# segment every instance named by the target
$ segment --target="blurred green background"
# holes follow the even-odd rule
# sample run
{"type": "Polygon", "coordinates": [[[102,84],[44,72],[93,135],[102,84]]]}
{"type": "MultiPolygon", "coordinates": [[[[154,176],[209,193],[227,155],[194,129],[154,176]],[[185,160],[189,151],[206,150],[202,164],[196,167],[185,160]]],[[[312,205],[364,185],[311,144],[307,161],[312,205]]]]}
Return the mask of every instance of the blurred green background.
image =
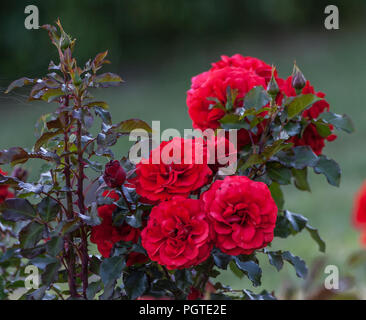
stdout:
{"type": "MultiPolygon", "coordinates": [[[[353,267],[348,264],[350,254],[360,249],[358,232],[352,228],[350,216],[354,194],[366,177],[366,110],[365,101],[366,1],[331,1],[340,8],[340,30],[326,30],[324,26],[324,9],[328,1],[305,0],[249,1],[182,0],[78,1],[33,1],[5,2],[1,4],[0,23],[1,36],[0,47],[0,149],[16,146],[31,147],[35,140],[32,134],[35,123],[42,113],[50,112],[54,106],[41,103],[27,103],[25,90],[6,96],[2,93],[9,82],[22,76],[39,76],[46,73],[49,60],[57,56],[44,31],[24,29],[24,7],[29,4],[37,5],[40,12],[40,24],[53,23],[59,16],[66,31],[78,40],[76,55],[83,62],[97,53],[109,48],[111,64],[106,70],[118,72],[126,82],[119,88],[108,89],[102,94],[94,94],[110,103],[114,122],[133,117],[147,121],[160,120],[162,128],[176,128],[180,130],[191,127],[185,100],[191,77],[208,69],[211,62],[217,61],[222,54],[230,55],[238,53],[257,57],[277,66],[280,76],[287,77],[291,72],[294,59],[318,91],[325,92],[333,112],[350,114],[354,121],[357,131],[350,136],[339,131],[339,138],[325,148],[324,153],[338,161],[343,170],[341,188],[328,186],[324,177],[311,174],[312,193],[300,192],[291,187],[286,188],[286,209],[306,215],[313,226],[318,228],[327,245],[326,263],[339,266],[340,277],[355,276],[355,283],[352,290],[365,298],[366,267],[353,267]]],[[[304,258],[309,265],[324,255],[318,252],[316,244],[305,234],[283,240],[274,239],[273,247],[288,250],[304,258]]],[[[264,260],[263,287],[283,293],[285,286],[303,287],[303,281],[297,279],[292,268],[287,266],[279,274],[264,260]]],[[[220,279],[236,288],[252,287],[245,279],[239,280],[230,275],[223,275],[220,279]]],[[[30,170],[33,178],[37,177],[38,163],[30,162],[24,166],[30,170]]],[[[127,153],[126,142],[116,151],[120,157],[127,153]]],[[[321,284],[326,276],[322,269],[316,283],[321,284]]]]}

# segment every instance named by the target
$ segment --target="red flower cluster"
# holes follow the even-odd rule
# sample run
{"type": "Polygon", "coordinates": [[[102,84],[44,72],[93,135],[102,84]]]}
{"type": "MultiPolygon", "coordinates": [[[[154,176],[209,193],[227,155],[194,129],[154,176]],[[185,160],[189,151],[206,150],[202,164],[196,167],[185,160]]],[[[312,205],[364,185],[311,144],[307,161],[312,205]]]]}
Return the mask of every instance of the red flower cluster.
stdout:
{"type": "MultiPolygon", "coordinates": [[[[249,57],[244,57],[237,54],[231,57],[222,56],[220,61],[213,63],[211,69],[192,78],[191,88],[187,93],[187,100],[188,112],[192,120],[193,127],[203,130],[209,128],[216,129],[220,127],[219,120],[225,116],[226,111],[219,108],[212,108],[218,101],[225,106],[227,99],[227,87],[236,90],[238,94],[234,103],[234,108],[239,106],[242,99],[253,87],[258,86],[266,87],[271,77],[272,67],[257,58],[249,57]]],[[[325,144],[325,140],[332,141],[337,137],[332,134],[325,138],[318,133],[314,124],[309,123],[302,137],[295,137],[290,140],[296,145],[309,145],[317,155],[320,155],[325,144]]],[[[292,76],[285,80],[278,77],[275,71],[274,76],[279,86],[281,93],[277,96],[277,101],[280,102],[283,96],[296,96],[295,90],[292,86],[292,76]]],[[[316,119],[320,113],[329,110],[329,104],[324,100],[314,103],[312,107],[303,112],[303,117],[308,120],[316,119]]],[[[245,146],[251,142],[248,132],[244,129],[238,130],[238,148],[245,146]]],[[[312,93],[322,98],[326,95],[321,92],[315,92],[308,80],[302,91],[303,94],[312,93]]],[[[258,130],[257,135],[252,137],[255,144],[258,139],[262,132],[262,126],[257,126],[258,130]]]]}
{"type": "MultiPolygon", "coordinates": [[[[109,204],[98,207],[98,214],[102,221],[101,225],[93,226],[90,240],[93,243],[97,244],[98,250],[102,255],[104,257],[109,257],[114,244],[117,242],[122,241],[137,243],[140,235],[140,229],[134,228],[126,223],[119,227],[112,226],[112,214],[116,209],[116,205],[112,204],[109,204]]],[[[143,263],[147,261],[147,257],[140,253],[133,252],[128,255],[127,264],[128,266],[137,263],[143,263]]],[[[120,198],[116,192],[106,190],[103,194],[104,197],[108,197],[116,201],[120,198]]]]}
{"type": "MultiPolygon", "coordinates": [[[[8,190],[9,186],[7,185],[1,185],[0,188],[0,204],[4,202],[6,199],[14,197],[14,194],[12,193],[8,190]]],[[[6,176],[8,174],[5,172],[0,169],[0,175],[6,176]]]]}
{"type": "Polygon", "coordinates": [[[272,240],[277,214],[277,208],[268,188],[264,183],[253,181],[243,176],[229,176],[222,180],[217,180],[203,195],[200,200],[186,199],[182,197],[175,197],[170,200],[162,202],[152,209],[147,227],[141,232],[142,244],[151,259],[171,269],[187,268],[198,264],[206,260],[210,253],[213,245],[230,255],[249,254],[256,250],[264,247],[272,240]]]}
{"type": "Polygon", "coordinates": [[[361,242],[365,247],[366,245],[366,181],[365,181],[358,192],[357,193],[355,197],[354,205],[353,214],[354,225],[358,228],[362,230],[361,242]]]}

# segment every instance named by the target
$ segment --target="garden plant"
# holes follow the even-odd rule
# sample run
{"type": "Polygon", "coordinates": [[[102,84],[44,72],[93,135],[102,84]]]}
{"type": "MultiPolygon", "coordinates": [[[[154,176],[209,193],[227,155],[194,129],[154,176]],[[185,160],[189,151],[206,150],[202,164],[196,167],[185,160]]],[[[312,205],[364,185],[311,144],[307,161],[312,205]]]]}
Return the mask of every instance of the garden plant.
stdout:
{"type": "Polygon", "coordinates": [[[81,66],[75,57],[77,42],[58,25],[43,25],[58,53],[58,61],[50,62],[46,76],[34,79],[24,77],[11,83],[7,92],[23,86],[32,86],[28,100],[41,100],[50,104],[50,112],[42,116],[36,126],[37,139],[31,148],[13,147],[0,151],[0,165],[14,165],[13,175],[0,171],[0,298],[7,299],[24,287],[28,266],[36,266],[40,272],[39,287],[25,290],[16,298],[23,299],[276,299],[276,292],[255,289],[261,285],[262,270],[258,258],[262,254],[273,267],[273,272],[280,271],[285,263],[292,265],[297,276],[305,279],[309,270],[304,261],[286,248],[271,249],[277,238],[290,238],[301,232],[308,232],[321,252],[325,252],[326,246],[317,229],[305,216],[286,210],[283,186],[291,185],[302,191],[310,191],[308,173],[322,174],[331,186],[340,186],[341,170],[338,164],[324,154],[325,144],[336,139],[335,130],[341,130],[351,134],[353,126],[349,116],[332,113],[323,93],[314,89],[295,63],[292,75],[284,79],[280,77],[275,67],[256,58],[239,55],[224,56],[207,71],[193,77],[186,101],[193,128],[203,133],[201,137],[175,137],[154,147],[148,156],[137,163],[130,160],[129,151],[114,148],[119,139],[133,134],[138,130],[146,132],[150,139],[153,132],[148,122],[137,119],[112,121],[107,102],[94,100],[92,90],[123,85],[122,77],[110,72],[102,73],[101,68],[108,64],[107,51],[98,54],[81,66]],[[247,276],[253,287],[235,290],[215,279],[224,270],[229,270],[240,279],[247,276]],[[35,158],[45,163],[36,181],[27,181],[27,173],[20,165],[35,158]],[[225,160],[234,158],[235,170],[228,175],[225,160]],[[230,139],[233,131],[237,139],[230,139]]]}

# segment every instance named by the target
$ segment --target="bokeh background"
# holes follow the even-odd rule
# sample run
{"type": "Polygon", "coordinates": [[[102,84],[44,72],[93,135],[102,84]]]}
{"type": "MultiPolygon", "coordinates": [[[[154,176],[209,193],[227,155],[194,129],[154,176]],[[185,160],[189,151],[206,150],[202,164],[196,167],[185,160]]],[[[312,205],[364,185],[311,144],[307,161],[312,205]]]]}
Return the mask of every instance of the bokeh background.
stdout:
{"type": "MultiPolygon", "coordinates": [[[[365,297],[366,277],[366,262],[359,264],[354,254],[360,251],[359,234],[351,224],[351,213],[354,194],[366,177],[366,81],[366,4],[365,0],[332,1],[340,10],[340,30],[326,30],[324,26],[324,9],[330,2],[317,0],[259,0],[255,1],[177,0],[134,0],[108,1],[86,0],[34,1],[6,1],[1,4],[0,21],[0,149],[16,146],[31,147],[36,140],[32,134],[35,123],[42,113],[50,112],[54,106],[37,102],[27,103],[25,90],[7,96],[3,94],[9,82],[22,76],[36,77],[46,73],[49,60],[57,56],[44,30],[25,30],[24,25],[24,7],[29,4],[37,5],[40,13],[40,24],[53,23],[59,16],[66,31],[78,40],[76,56],[83,62],[97,53],[109,48],[111,64],[106,70],[118,72],[126,82],[119,88],[108,89],[102,94],[94,94],[108,102],[115,122],[136,116],[147,121],[160,120],[162,129],[171,128],[183,129],[191,127],[185,100],[191,77],[205,70],[223,54],[230,55],[238,53],[257,57],[277,66],[280,76],[286,77],[291,73],[294,59],[318,91],[326,92],[332,111],[351,115],[357,131],[351,136],[340,132],[338,140],[326,146],[324,153],[338,161],[343,171],[341,188],[328,186],[323,176],[311,175],[312,193],[300,192],[291,187],[286,188],[286,209],[306,215],[314,227],[318,228],[327,245],[327,254],[321,254],[307,233],[281,241],[276,239],[273,243],[274,248],[280,247],[304,258],[313,271],[310,282],[297,279],[293,269],[287,266],[279,273],[263,259],[263,288],[275,290],[284,297],[304,298],[314,293],[318,285],[320,289],[325,278],[324,263],[338,266],[341,278],[353,277],[342,297],[365,297]]],[[[235,288],[252,287],[244,278],[240,280],[229,274],[225,274],[219,279],[235,288]]],[[[39,163],[30,162],[24,165],[35,179],[38,175],[39,163]]],[[[122,147],[118,151],[122,157],[128,151],[122,147]]]]}

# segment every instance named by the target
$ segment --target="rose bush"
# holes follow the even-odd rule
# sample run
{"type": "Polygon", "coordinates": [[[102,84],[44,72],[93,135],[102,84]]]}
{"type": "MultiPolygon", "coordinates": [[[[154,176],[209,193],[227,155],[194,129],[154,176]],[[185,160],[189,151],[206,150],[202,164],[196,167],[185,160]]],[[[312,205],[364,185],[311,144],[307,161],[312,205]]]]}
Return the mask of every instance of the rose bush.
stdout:
{"type": "MultiPolygon", "coordinates": [[[[113,148],[120,137],[131,134],[136,129],[145,131],[150,140],[153,131],[145,121],[133,119],[113,123],[106,102],[93,100],[90,89],[121,85],[122,79],[114,73],[98,73],[108,63],[107,52],[100,53],[81,67],[74,57],[75,40],[65,32],[58,20],[57,26],[43,25],[57,51],[60,61],[50,63],[48,75],[35,79],[24,77],[11,83],[7,91],[32,84],[29,100],[42,100],[48,103],[57,103],[55,110],[41,117],[37,124],[37,140],[32,148],[13,147],[0,151],[0,165],[18,165],[11,176],[0,170],[0,298],[8,298],[24,282],[26,266],[35,265],[41,269],[41,287],[24,292],[20,299],[215,299],[275,299],[275,293],[234,290],[214,279],[224,270],[231,270],[236,277],[248,277],[255,288],[261,284],[262,271],[257,255],[264,255],[278,272],[287,261],[294,267],[297,276],[305,278],[307,274],[306,262],[285,249],[271,250],[271,243],[278,238],[286,238],[307,230],[321,251],[325,252],[325,243],[305,216],[286,210],[282,186],[292,184],[300,190],[311,191],[307,178],[311,168],[317,174],[323,174],[331,185],[338,186],[340,182],[340,169],[337,163],[323,154],[325,142],[335,140],[334,130],[353,131],[352,121],[346,116],[332,113],[323,93],[315,91],[296,65],[292,76],[282,79],[275,68],[256,58],[239,55],[224,56],[208,70],[192,78],[191,88],[187,91],[187,107],[194,129],[212,129],[213,135],[209,136],[204,132],[196,138],[178,137],[163,142],[137,163],[115,156],[113,148]],[[38,180],[29,182],[21,164],[34,159],[46,161],[38,180]],[[232,165],[236,166],[229,177],[225,169],[232,165]],[[237,143],[231,140],[233,132],[237,134],[237,143]]],[[[366,221],[364,192],[360,193],[355,211],[355,222],[362,224],[366,221]]]]}

